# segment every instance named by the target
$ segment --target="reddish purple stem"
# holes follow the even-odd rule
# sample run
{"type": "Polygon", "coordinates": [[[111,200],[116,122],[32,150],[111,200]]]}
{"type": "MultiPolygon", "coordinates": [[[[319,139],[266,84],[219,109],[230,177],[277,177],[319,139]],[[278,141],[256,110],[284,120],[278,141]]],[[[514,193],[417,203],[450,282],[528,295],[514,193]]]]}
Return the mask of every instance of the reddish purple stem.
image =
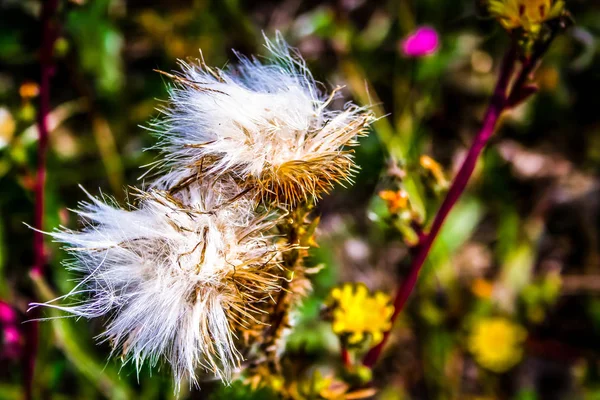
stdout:
{"type": "Polygon", "coordinates": [[[48,126],[48,115],[50,111],[50,80],[54,70],[52,60],[53,49],[56,37],[56,33],[52,24],[52,17],[56,10],[58,4],[58,0],[46,0],[43,5],[42,13],[41,17],[43,26],[42,33],[42,45],[40,55],[40,94],[38,116],[37,120],[38,134],[37,172],[35,186],[35,198],[34,227],[37,229],[34,232],[34,262],[31,273],[41,275],[43,271],[45,263],[44,236],[41,230],[43,229],[47,150],[49,133],[48,126]]]}
{"type": "MultiPolygon", "coordinates": [[[[48,115],[50,111],[50,81],[54,71],[52,59],[54,45],[57,33],[52,21],[58,7],[58,0],[44,0],[41,13],[42,31],[40,58],[40,92],[38,116],[37,115],[38,137],[37,168],[34,192],[35,201],[34,206],[34,237],[33,242],[34,262],[30,272],[30,276],[39,276],[43,274],[46,261],[45,256],[43,228],[45,195],[46,167],[49,134],[48,123],[48,115]]],[[[33,398],[33,387],[38,344],[38,323],[34,319],[29,325],[27,331],[27,345],[24,354],[24,361],[25,399],[29,400],[33,398]]]]}
{"type": "Polygon", "coordinates": [[[352,365],[352,360],[348,349],[344,346],[342,346],[341,351],[342,361],[343,365],[347,368],[350,368],[352,365]]]}
{"type": "MultiPolygon", "coordinates": [[[[391,318],[392,323],[396,320],[415,286],[421,269],[425,262],[432,246],[447,216],[457,202],[464,190],[475,168],[478,158],[486,144],[494,132],[499,118],[507,106],[508,96],[507,92],[515,66],[516,56],[516,51],[512,47],[505,57],[496,86],[485,116],[482,127],[476,136],[450,188],[435,217],[428,233],[422,235],[419,243],[415,250],[409,273],[398,289],[394,301],[394,312],[391,318]]],[[[384,334],[383,340],[366,354],[362,364],[368,367],[372,367],[378,359],[390,335],[390,330],[384,334]]]]}

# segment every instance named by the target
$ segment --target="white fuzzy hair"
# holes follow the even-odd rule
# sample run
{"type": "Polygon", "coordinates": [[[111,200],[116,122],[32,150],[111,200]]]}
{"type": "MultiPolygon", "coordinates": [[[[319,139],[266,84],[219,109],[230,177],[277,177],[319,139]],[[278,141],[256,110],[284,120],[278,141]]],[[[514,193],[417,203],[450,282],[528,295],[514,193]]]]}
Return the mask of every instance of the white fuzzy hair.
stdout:
{"type": "Polygon", "coordinates": [[[291,189],[298,194],[294,200],[327,191],[337,182],[347,180],[353,172],[352,155],[344,147],[354,145],[356,136],[362,134],[371,117],[364,109],[348,103],[343,110],[328,110],[329,105],[337,90],[329,95],[320,90],[300,55],[278,35],[274,42],[266,40],[266,47],[270,54],[270,63],[261,63],[256,58],[249,59],[239,55],[239,65],[222,70],[210,68],[201,60],[196,63],[180,62],[183,71],[178,74],[167,74],[176,84],[169,88],[170,100],[168,107],[161,109],[163,117],[148,128],[157,134],[159,141],[155,148],[161,151],[162,158],[152,165],[164,174],[153,183],[153,187],[168,188],[199,174],[218,176],[230,174],[240,181],[262,180],[268,190],[275,190],[268,180],[286,180],[302,186],[291,189]]]}
{"type": "Polygon", "coordinates": [[[194,184],[189,190],[179,191],[176,198],[160,191],[141,192],[136,206],[128,210],[116,208],[108,201],[90,196],[91,201],[82,203],[78,213],[86,225],[79,231],[61,229],[50,234],[55,240],[67,244],[66,248],[76,258],[66,266],[84,276],[76,288],[63,298],[85,293],[85,300],[66,306],[43,304],[86,318],[108,316],[105,332],[99,337],[110,341],[116,353],[121,353],[139,369],[146,359],[153,366],[163,357],[172,365],[177,388],[185,377],[197,384],[195,372],[200,365],[227,382],[242,357],[234,345],[233,321],[252,318],[252,302],[260,302],[279,286],[270,271],[277,266],[277,253],[268,237],[262,235],[270,223],[253,215],[253,204],[242,198],[230,203],[224,193],[230,194],[231,190],[215,190],[194,184]]]}

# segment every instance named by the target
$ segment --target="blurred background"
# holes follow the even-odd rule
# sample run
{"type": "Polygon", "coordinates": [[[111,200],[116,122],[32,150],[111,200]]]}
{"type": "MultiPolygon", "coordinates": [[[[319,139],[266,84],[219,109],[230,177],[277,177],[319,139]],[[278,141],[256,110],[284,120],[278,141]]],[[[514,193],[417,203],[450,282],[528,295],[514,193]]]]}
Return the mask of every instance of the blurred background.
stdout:
{"type": "MultiPolygon", "coordinates": [[[[232,48],[243,54],[264,54],[262,32],[272,38],[277,29],[303,55],[316,78],[328,88],[345,85],[338,107],[349,100],[368,106],[380,117],[355,152],[361,169],[352,188],[338,188],[318,205],[322,220],[309,264],[324,266],[314,278],[314,291],[298,310],[285,355],[310,368],[339,365],[339,342],[320,312],[330,289],[343,282],[363,282],[371,289],[391,293],[408,270],[410,238],[400,225],[388,223],[386,206],[377,193],[391,188],[388,161],[392,156],[417,183],[409,190],[411,206],[428,221],[433,216],[445,187],[479,127],[498,72],[498,66],[509,41],[499,24],[481,14],[480,4],[470,0],[207,1],[62,0],[56,16],[59,35],[54,48],[54,74],[51,81],[50,140],[44,228],[78,225],[69,210],[85,197],[78,183],[95,195],[101,191],[124,202],[126,185],[140,185],[141,166],[153,161],[157,154],[143,151],[155,141],[142,127],[158,115],[155,109],[166,97],[165,80],[153,69],[176,70],[178,59],[197,58],[201,49],[207,65],[221,67],[236,60],[232,48]],[[436,29],[441,45],[426,57],[411,57],[403,53],[402,41],[421,25],[436,29]],[[423,165],[424,153],[441,165],[439,174],[423,165]]],[[[449,218],[434,247],[416,288],[373,375],[380,399],[600,399],[600,182],[600,3],[592,1],[571,0],[566,3],[577,24],[556,40],[535,76],[541,92],[509,114],[487,149],[465,194],[449,218]]],[[[66,253],[48,242],[48,265],[42,285],[34,288],[28,273],[33,262],[33,232],[22,223],[33,224],[37,141],[36,114],[39,102],[39,56],[42,33],[41,2],[32,0],[0,0],[0,303],[2,345],[0,367],[0,399],[23,398],[23,357],[27,350],[27,304],[34,299],[47,300],[72,290],[75,278],[60,265],[66,253]]],[[[57,319],[40,324],[34,396],[41,399],[174,398],[169,370],[143,370],[138,377],[132,367],[108,358],[108,343],[94,344],[94,337],[102,330],[102,321],[57,319]]],[[[209,381],[179,398],[234,398],[236,385],[228,389],[209,381]]],[[[237,397],[267,398],[256,392],[237,397]]]]}

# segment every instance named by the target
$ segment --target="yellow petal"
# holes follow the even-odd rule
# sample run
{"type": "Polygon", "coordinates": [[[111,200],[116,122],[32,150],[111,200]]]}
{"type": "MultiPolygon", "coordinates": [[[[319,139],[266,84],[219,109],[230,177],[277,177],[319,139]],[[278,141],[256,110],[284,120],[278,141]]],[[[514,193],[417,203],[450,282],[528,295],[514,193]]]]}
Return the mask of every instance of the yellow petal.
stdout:
{"type": "Polygon", "coordinates": [[[364,336],[362,332],[355,332],[350,336],[348,340],[350,344],[356,344],[362,341],[364,337],[364,336]]]}
{"type": "Polygon", "coordinates": [[[340,289],[338,288],[334,288],[331,292],[331,297],[337,300],[339,300],[341,297],[342,293],[340,289]]]}
{"type": "Polygon", "coordinates": [[[374,346],[378,344],[382,341],[383,337],[383,335],[381,331],[377,331],[372,334],[372,341],[371,345],[374,346]]]}
{"type": "Polygon", "coordinates": [[[345,324],[341,321],[335,321],[332,325],[332,329],[334,333],[339,334],[343,332],[345,328],[345,324]]]}

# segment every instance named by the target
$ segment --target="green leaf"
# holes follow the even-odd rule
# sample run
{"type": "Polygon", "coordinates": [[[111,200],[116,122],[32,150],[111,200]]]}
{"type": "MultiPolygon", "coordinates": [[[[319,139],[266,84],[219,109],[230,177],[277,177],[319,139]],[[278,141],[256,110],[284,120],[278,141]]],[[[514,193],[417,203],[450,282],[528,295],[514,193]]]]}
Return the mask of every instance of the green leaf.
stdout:
{"type": "Polygon", "coordinates": [[[428,258],[428,265],[434,266],[446,261],[470,238],[482,217],[484,208],[480,201],[473,197],[465,197],[456,204],[448,216],[438,236],[433,245],[428,258]]]}
{"type": "Polygon", "coordinates": [[[277,399],[279,398],[275,392],[268,388],[262,388],[255,390],[240,381],[236,381],[228,386],[222,386],[210,395],[209,400],[264,400],[277,399]]]}
{"type": "MultiPolygon", "coordinates": [[[[78,371],[87,378],[89,382],[96,387],[98,391],[104,394],[107,398],[119,400],[121,399],[125,400],[133,398],[133,393],[126,383],[120,379],[117,372],[108,365],[95,359],[83,343],[81,334],[75,327],[72,319],[66,318],[58,310],[50,309],[50,321],[55,338],[57,347],[61,349],[67,358],[78,371]]],[[[32,279],[42,301],[49,301],[55,297],[50,289],[43,279],[39,277],[33,277],[32,279]]]]}
{"type": "Polygon", "coordinates": [[[96,87],[102,95],[107,95],[115,94],[122,88],[124,80],[121,56],[124,41],[121,34],[116,28],[108,13],[111,0],[97,0],[87,2],[82,6],[68,13],[65,24],[65,28],[75,43],[81,67],[93,80],[96,87]]]}

